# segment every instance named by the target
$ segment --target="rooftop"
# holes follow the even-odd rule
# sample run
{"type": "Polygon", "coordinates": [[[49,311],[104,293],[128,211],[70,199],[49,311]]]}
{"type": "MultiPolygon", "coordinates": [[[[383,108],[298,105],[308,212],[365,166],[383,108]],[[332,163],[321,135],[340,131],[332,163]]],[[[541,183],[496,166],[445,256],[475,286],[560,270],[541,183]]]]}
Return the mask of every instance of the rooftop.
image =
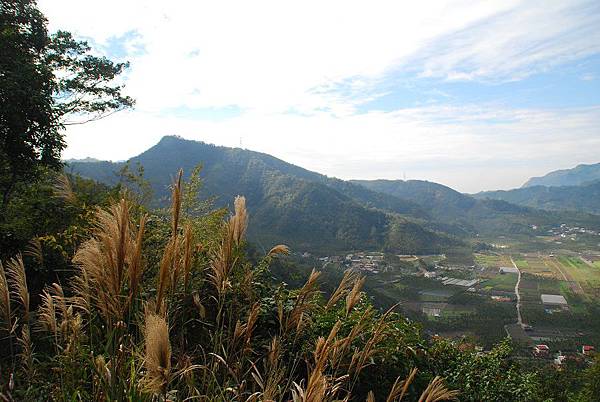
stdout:
{"type": "Polygon", "coordinates": [[[541,297],[542,303],[545,304],[558,305],[562,305],[567,306],[568,304],[566,300],[562,295],[542,294],[541,297]]]}

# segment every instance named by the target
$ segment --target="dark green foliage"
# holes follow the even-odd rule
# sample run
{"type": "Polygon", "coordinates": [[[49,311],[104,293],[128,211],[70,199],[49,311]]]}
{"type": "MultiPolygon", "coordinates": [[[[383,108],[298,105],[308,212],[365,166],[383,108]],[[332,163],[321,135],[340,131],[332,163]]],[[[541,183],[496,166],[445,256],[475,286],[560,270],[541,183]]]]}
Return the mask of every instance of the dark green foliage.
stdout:
{"type": "Polygon", "coordinates": [[[485,354],[476,352],[468,345],[457,347],[443,340],[439,340],[433,346],[430,352],[430,362],[436,372],[442,373],[449,383],[460,387],[463,391],[461,401],[539,401],[539,379],[536,374],[526,372],[509,359],[512,351],[508,341],[506,340],[495,346],[490,352],[485,354]]]}
{"type": "Polygon", "coordinates": [[[0,127],[0,190],[2,194],[0,219],[4,219],[6,206],[13,191],[19,182],[31,182],[41,174],[40,166],[57,169],[61,166],[60,155],[66,144],[61,131],[65,124],[77,124],[100,118],[110,113],[133,105],[133,100],[120,94],[122,87],[112,82],[125,69],[127,64],[113,62],[105,58],[91,55],[89,46],[84,42],[75,40],[70,33],[62,31],[50,35],[47,30],[47,21],[33,0],[5,0],[0,5],[0,127]]]}
{"type": "MultiPolygon", "coordinates": [[[[156,145],[127,163],[143,165],[145,177],[152,185],[155,195],[155,206],[164,205],[167,189],[171,179],[171,173],[181,167],[188,173],[197,165],[202,162],[203,198],[208,194],[215,195],[215,205],[223,207],[238,194],[245,194],[251,218],[249,235],[252,240],[263,246],[277,242],[283,242],[297,249],[324,253],[356,249],[385,249],[401,252],[427,252],[438,251],[459,243],[454,240],[395,215],[399,213],[415,214],[419,218],[426,214],[415,204],[385,194],[374,192],[357,185],[320,175],[286,163],[269,155],[238,149],[215,146],[170,136],[165,137],[156,145]]],[[[70,162],[69,169],[82,175],[111,184],[117,184],[119,179],[114,173],[122,169],[123,164],[111,164],[107,162],[70,162]]]]}
{"type": "MultiPolygon", "coordinates": [[[[384,193],[416,203],[429,212],[434,219],[453,227],[457,227],[468,233],[494,236],[503,235],[532,235],[542,233],[542,231],[558,224],[567,222],[575,225],[585,223],[586,227],[600,227],[600,217],[591,215],[571,212],[552,213],[518,205],[517,200],[507,198],[506,200],[484,199],[486,193],[482,193],[475,198],[458,192],[448,187],[435,183],[425,181],[413,180],[406,181],[398,180],[379,180],[367,181],[352,181],[358,183],[372,190],[384,193]],[[533,230],[532,226],[538,226],[538,231],[533,230]]],[[[541,205],[530,205],[536,207],[541,205]]]]}

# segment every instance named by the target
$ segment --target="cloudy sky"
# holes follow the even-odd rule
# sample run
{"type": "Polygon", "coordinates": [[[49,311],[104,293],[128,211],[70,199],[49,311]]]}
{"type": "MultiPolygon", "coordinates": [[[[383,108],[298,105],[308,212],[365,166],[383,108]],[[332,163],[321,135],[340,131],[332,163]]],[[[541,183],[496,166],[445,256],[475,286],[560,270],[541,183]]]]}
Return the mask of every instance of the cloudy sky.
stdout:
{"type": "Polygon", "coordinates": [[[135,109],[94,123],[68,128],[66,158],[128,159],[155,144],[164,135],[174,134],[220,145],[235,146],[265,152],[306,168],[341,178],[401,178],[434,180],[466,192],[518,187],[529,177],[583,163],[600,163],[600,3],[596,1],[547,0],[451,1],[254,1],[40,0],[40,7],[50,21],[50,30],[65,29],[88,41],[97,52],[117,60],[130,60],[131,66],[124,78],[128,93],[138,101],[135,109]]]}

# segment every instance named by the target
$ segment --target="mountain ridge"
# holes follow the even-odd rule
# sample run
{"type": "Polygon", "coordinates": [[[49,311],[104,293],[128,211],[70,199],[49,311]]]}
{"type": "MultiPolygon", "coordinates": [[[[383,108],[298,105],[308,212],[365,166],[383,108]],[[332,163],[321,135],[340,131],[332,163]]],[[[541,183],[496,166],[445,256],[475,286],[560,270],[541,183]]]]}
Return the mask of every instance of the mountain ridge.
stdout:
{"type": "MultiPolygon", "coordinates": [[[[166,199],[172,174],[182,167],[186,177],[199,162],[203,163],[204,194],[218,195],[217,206],[227,206],[237,194],[245,195],[253,221],[250,235],[260,243],[284,240],[300,249],[317,249],[324,244],[333,249],[342,250],[358,248],[387,248],[405,252],[439,252],[444,244],[459,244],[456,240],[423,227],[402,217],[402,213],[422,219],[427,219],[429,215],[416,204],[387,195],[374,192],[361,186],[325,176],[285,162],[270,155],[238,148],[222,147],[172,136],[162,137],[161,142],[128,161],[133,164],[140,163],[144,168],[145,177],[150,181],[158,199],[166,199]],[[405,245],[392,244],[391,238],[404,238],[405,245]]],[[[110,184],[115,184],[119,181],[115,172],[125,164],[108,162],[92,163],[69,163],[69,168],[75,173],[110,184]]]]}
{"type": "Polygon", "coordinates": [[[543,176],[530,178],[521,188],[540,186],[556,187],[563,186],[576,186],[585,184],[593,181],[600,180],[600,163],[594,164],[580,164],[573,168],[552,171],[543,176]]]}

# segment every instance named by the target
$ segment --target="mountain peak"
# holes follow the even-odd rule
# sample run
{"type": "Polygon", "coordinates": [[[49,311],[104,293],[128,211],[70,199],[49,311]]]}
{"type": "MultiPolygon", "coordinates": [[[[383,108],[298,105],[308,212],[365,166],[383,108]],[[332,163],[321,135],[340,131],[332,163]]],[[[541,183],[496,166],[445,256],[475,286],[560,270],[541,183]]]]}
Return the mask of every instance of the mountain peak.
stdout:
{"type": "Polygon", "coordinates": [[[592,182],[600,179],[600,163],[594,164],[580,164],[573,168],[553,171],[543,176],[530,178],[522,187],[523,188],[537,186],[545,186],[549,187],[560,186],[576,186],[592,182]]]}

